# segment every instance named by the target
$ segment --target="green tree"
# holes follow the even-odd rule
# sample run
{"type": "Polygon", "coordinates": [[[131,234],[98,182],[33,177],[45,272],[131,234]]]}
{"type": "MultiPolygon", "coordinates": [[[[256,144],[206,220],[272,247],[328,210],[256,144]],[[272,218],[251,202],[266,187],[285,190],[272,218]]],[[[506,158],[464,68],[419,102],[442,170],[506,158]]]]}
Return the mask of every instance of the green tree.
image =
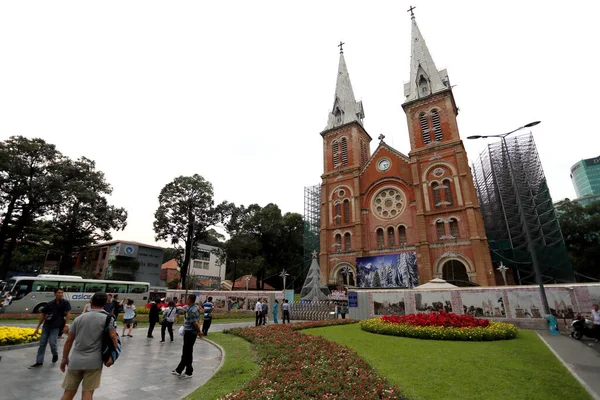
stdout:
{"type": "Polygon", "coordinates": [[[381,287],[381,278],[379,272],[379,270],[378,270],[374,272],[373,287],[377,287],[377,288],[381,287]]]}
{"type": "Polygon", "coordinates": [[[163,264],[173,259],[175,259],[179,260],[181,253],[180,249],[176,248],[164,248],[163,251],[163,264]]]}
{"type": "Polygon", "coordinates": [[[219,221],[221,207],[214,207],[213,190],[212,184],[196,173],[195,175],[189,177],[181,176],[164,186],[159,195],[159,206],[155,214],[154,228],[156,240],[162,240],[170,242],[173,246],[184,249],[184,264],[180,265],[182,285],[185,288],[188,268],[192,255],[193,250],[211,227],[219,221]]]}
{"type": "Polygon", "coordinates": [[[63,255],[59,268],[59,274],[71,273],[73,265],[72,255],[75,250],[84,248],[99,241],[107,241],[112,239],[111,230],[119,231],[126,227],[127,213],[124,208],[117,208],[109,204],[105,196],[112,194],[112,189],[105,179],[104,173],[95,169],[95,162],[83,157],[75,161],[69,161],[65,167],[65,172],[71,178],[62,186],[61,201],[51,210],[52,220],[52,226],[50,241],[55,249],[60,250],[63,255]]]}
{"type": "Polygon", "coordinates": [[[264,207],[254,204],[247,207],[228,204],[227,214],[224,218],[224,225],[230,238],[224,246],[223,253],[226,257],[228,276],[234,281],[239,276],[249,274],[257,276],[257,289],[263,289],[265,280],[270,280],[275,283],[279,281],[278,275],[284,267],[294,278],[300,276],[302,272],[303,242],[303,225],[302,216],[296,213],[287,213],[283,215],[277,205],[270,203],[264,207]]]}
{"type": "Polygon", "coordinates": [[[568,252],[575,271],[579,274],[596,279],[600,279],[600,270],[597,266],[600,258],[600,202],[593,203],[587,206],[583,206],[576,202],[567,199],[559,202],[556,206],[559,222],[568,252]]]}
{"type": "Polygon", "coordinates": [[[0,208],[2,212],[2,224],[0,228],[0,253],[2,260],[0,267],[0,279],[5,277],[18,241],[23,238],[24,230],[39,217],[46,215],[48,208],[60,202],[60,196],[63,184],[70,179],[69,175],[64,173],[65,158],[54,146],[41,139],[29,139],[22,136],[14,136],[0,143],[0,208]]]}

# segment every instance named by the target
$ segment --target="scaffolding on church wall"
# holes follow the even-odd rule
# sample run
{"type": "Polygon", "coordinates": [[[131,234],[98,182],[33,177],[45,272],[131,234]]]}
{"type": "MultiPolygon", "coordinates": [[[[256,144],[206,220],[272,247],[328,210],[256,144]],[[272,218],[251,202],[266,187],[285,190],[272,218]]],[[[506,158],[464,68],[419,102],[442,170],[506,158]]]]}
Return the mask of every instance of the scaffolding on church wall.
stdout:
{"type": "Polygon", "coordinates": [[[532,134],[526,134],[513,137],[489,145],[473,165],[473,176],[493,261],[497,263],[501,262],[513,269],[515,281],[525,284],[534,284],[535,280],[525,233],[525,226],[529,229],[545,282],[573,282],[573,271],[542,167],[532,134]],[[524,219],[519,213],[517,197],[518,194],[524,214],[524,219]]]}
{"type": "Polygon", "coordinates": [[[313,251],[320,252],[320,214],[321,192],[321,186],[319,185],[310,186],[304,187],[304,234],[303,238],[304,254],[303,272],[309,268],[312,260],[312,255],[313,251]]]}

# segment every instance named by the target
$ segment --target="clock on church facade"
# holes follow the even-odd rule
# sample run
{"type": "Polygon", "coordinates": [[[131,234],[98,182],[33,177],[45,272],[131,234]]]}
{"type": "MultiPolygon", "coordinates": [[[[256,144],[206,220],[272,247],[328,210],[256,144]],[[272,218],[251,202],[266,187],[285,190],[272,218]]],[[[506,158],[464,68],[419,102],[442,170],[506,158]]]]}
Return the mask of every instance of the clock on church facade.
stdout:
{"type": "Polygon", "coordinates": [[[438,277],[460,286],[476,284],[481,286],[496,285],[482,218],[466,153],[459,132],[456,119],[458,112],[446,70],[437,70],[413,15],[412,20],[410,81],[404,85],[405,100],[402,106],[406,115],[410,140],[410,152],[406,155],[388,145],[383,134],[378,137],[379,143],[374,152],[370,151],[371,138],[363,124],[364,112],[362,102],[355,99],[343,53],[341,49],[334,102],[326,127],[322,133],[324,171],[322,175],[321,196],[320,264],[322,282],[331,285],[347,283],[352,286],[367,287],[413,287],[438,277]]]}

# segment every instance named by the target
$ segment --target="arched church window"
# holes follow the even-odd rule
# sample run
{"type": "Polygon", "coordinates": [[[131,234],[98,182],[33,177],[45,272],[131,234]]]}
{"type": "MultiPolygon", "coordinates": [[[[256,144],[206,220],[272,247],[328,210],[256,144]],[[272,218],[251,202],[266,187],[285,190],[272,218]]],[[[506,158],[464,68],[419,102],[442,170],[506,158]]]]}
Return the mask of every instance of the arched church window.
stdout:
{"type": "Polygon", "coordinates": [[[334,222],[336,225],[340,225],[341,223],[342,218],[341,211],[341,202],[339,201],[335,203],[334,212],[334,222]]]}
{"type": "Polygon", "coordinates": [[[341,143],[341,151],[342,153],[341,158],[342,156],[341,164],[343,165],[347,165],[348,163],[347,144],[347,140],[346,138],[342,138],[341,143]]]}
{"type": "Polygon", "coordinates": [[[344,221],[344,223],[349,223],[350,221],[350,203],[348,199],[345,199],[343,203],[344,221]]]}
{"type": "Polygon", "coordinates": [[[443,240],[443,239],[445,236],[445,226],[443,221],[442,220],[438,220],[437,222],[436,220],[436,229],[438,240],[443,240]]]}
{"type": "Polygon", "coordinates": [[[438,111],[435,109],[431,111],[431,117],[433,128],[435,141],[442,141],[443,138],[441,125],[440,123],[440,119],[438,111]]]}
{"type": "Polygon", "coordinates": [[[338,165],[339,154],[339,145],[337,141],[334,141],[332,144],[332,152],[333,166],[335,169],[338,165]]]}
{"type": "Polygon", "coordinates": [[[430,135],[429,128],[428,120],[426,115],[423,111],[419,116],[419,120],[421,129],[422,138],[425,145],[431,143],[431,139],[430,135]]]}
{"type": "Polygon", "coordinates": [[[379,248],[383,248],[385,244],[384,243],[384,233],[383,229],[379,228],[377,231],[377,245],[379,248]]]}
{"type": "Polygon", "coordinates": [[[335,237],[335,246],[336,252],[340,252],[342,249],[342,239],[341,234],[337,234],[335,237]]]}
{"type": "Polygon", "coordinates": [[[451,235],[455,238],[459,238],[459,233],[458,222],[455,218],[451,218],[449,221],[449,226],[451,235]]]}
{"type": "Polygon", "coordinates": [[[444,189],[444,199],[446,204],[448,205],[452,205],[453,203],[453,197],[451,185],[451,181],[449,180],[445,180],[443,181],[444,189]]]}
{"type": "Polygon", "coordinates": [[[399,244],[405,244],[407,241],[406,233],[406,229],[404,226],[400,226],[398,229],[398,238],[399,244]]]}
{"type": "Polygon", "coordinates": [[[395,230],[393,227],[389,227],[387,231],[388,237],[388,247],[393,247],[396,245],[395,240],[395,230]]]}
{"type": "Polygon", "coordinates": [[[345,233],[344,238],[344,250],[347,251],[351,250],[351,234],[349,233],[345,233]]]}
{"type": "Polygon", "coordinates": [[[442,204],[442,200],[441,196],[440,187],[438,183],[434,181],[431,185],[433,195],[433,199],[434,207],[439,208],[442,204]]]}

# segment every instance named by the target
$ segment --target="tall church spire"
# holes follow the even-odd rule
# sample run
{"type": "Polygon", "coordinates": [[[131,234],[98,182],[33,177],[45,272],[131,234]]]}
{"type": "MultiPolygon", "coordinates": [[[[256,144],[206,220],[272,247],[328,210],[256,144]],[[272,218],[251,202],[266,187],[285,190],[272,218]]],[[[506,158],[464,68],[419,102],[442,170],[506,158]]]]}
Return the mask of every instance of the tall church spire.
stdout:
{"type": "Polygon", "coordinates": [[[451,88],[446,69],[438,71],[433,60],[418,26],[413,12],[410,9],[411,13],[412,32],[411,37],[411,58],[410,81],[404,85],[405,102],[407,103],[417,99],[426,97],[430,95],[451,88]]]}
{"type": "Polygon", "coordinates": [[[331,129],[336,127],[354,121],[358,121],[361,125],[364,117],[364,112],[361,100],[356,102],[354,95],[342,48],[343,43],[340,42],[340,55],[337,79],[335,93],[333,108],[328,117],[328,122],[325,130],[331,129]]]}

